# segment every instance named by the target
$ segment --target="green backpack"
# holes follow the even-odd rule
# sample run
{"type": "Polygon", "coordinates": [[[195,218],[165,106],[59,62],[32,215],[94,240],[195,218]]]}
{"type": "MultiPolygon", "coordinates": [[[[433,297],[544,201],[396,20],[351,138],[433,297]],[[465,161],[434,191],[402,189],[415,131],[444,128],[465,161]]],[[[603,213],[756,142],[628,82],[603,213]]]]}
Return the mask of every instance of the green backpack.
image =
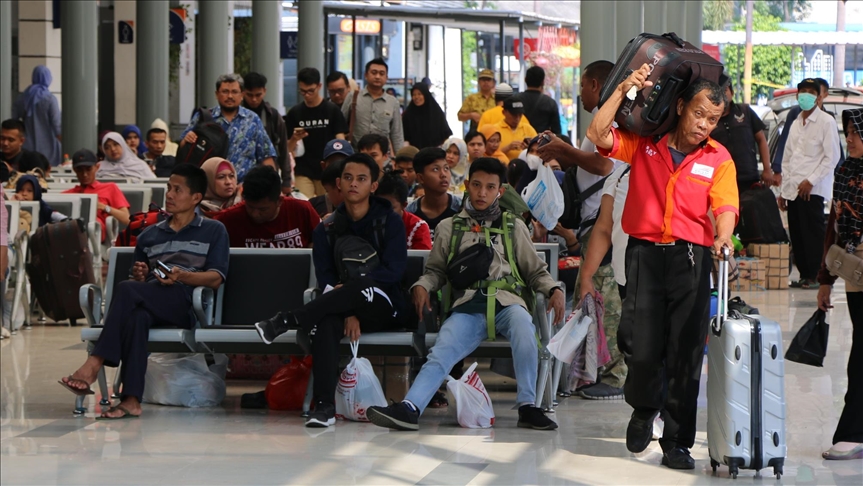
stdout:
{"type": "MultiPolygon", "coordinates": [[[[481,227],[485,234],[485,242],[487,246],[491,246],[491,234],[503,234],[505,255],[511,269],[511,274],[499,280],[481,280],[468,287],[477,291],[489,290],[494,293],[487,293],[487,304],[486,311],[488,335],[488,339],[494,341],[496,332],[494,324],[495,320],[496,298],[497,291],[504,290],[517,295],[524,300],[529,312],[533,312],[535,305],[535,296],[533,292],[520,275],[515,260],[513,245],[514,227],[517,216],[505,210],[501,213],[500,227],[481,227]]],[[[465,219],[454,215],[449,254],[447,260],[447,266],[456,255],[464,234],[473,231],[465,219]]],[[[453,301],[452,285],[448,284],[444,289],[442,302],[445,317],[450,314],[453,301]]]]}

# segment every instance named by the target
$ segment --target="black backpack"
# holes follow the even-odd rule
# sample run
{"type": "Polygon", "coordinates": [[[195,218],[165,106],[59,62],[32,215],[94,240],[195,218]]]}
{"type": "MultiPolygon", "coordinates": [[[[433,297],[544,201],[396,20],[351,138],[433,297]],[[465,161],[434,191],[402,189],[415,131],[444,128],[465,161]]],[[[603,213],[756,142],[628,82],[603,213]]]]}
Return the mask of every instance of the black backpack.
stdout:
{"type": "Polygon", "coordinates": [[[199,167],[210,158],[217,157],[226,158],[228,151],[228,137],[222,126],[213,119],[211,110],[202,107],[199,111],[199,119],[192,131],[197,134],[197,141],[193,144],[187,143],[178,149],[176,159],[176,164],[189,163],[199,167]]]}
{"type": "Polygon", "coordinates": [[[370,239],[348,233],[349,221],[343,213],[336,211],[323,221],[329,243],[333,251],[333,258],[340,281],[344,283],[360,277],[366,276],[380,265],[380,259],[376,247],[383,250],[387,214],[374,219],[372,223],[370,239]],[[375,241],[376,245],[371,244],[371,240],[375,241]]]}
{"type": "Polygon", "coordinates": [[[577,168],[571,167],[565,173],[562,188],[564,195],[564,211],[562,215],[559,219],[559,223],[564,227],[569,229],[578,230],[582,225],[586,227],[591,226],[595,223],[597,218],[589,220],[583,221],[581,211],[583,202],[591,196],[602,189],[608,176],[598,181],[583,192],[579,192],[577,180],[577,168]]]}

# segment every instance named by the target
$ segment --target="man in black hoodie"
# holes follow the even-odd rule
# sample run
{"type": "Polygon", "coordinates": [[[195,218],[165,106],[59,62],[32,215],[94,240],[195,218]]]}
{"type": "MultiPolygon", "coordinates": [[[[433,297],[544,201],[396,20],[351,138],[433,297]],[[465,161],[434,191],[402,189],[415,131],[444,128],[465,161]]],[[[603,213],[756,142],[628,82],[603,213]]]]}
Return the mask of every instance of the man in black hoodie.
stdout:
{"type": "Polygon", "coordinates": [[[251,110],[259,116],[270,139],[277,152],[277,163],[283,177],[283,187],[290,184],[291,180],[290,176],[291,170],[287,147],[288,139],[286,125],[279,111],[264,100],[267,92],[266,85],[268,80],[264,75],[254,72],[250,72],[244,77],[242,106],[251,110]]]}
{"type": "Polygon", "coordinates": [[[345,200],[332,215],[318,225],[313,234],[313,258],[318,285],[325,293],[302,308],[288,312],[282,312],[267,320],[256,323],[255,327],[264,342],[269,344],[279,335],[293,328],[297,329],[297,342],[313,355],[314,390],[315,406],[306,423],[306,427],[326,427],[335,423],[335,393],[338,379],[339,341],[346,336],[352,341],[357,341],[361,334],[381,331],[397,327],[404,319],[406,307],[401,291],[401,283],[407,260],[407,250],[404,223],[387,200],[371,195],[378,187],[379,168],[376,162],[366,154],[353,154],[343,161],[341,177],[336,181],[345,200]],[[342,260],[347,250],[340,240],[358,237],[371,245],[377,254],[376,262],[360,273],[346,270],[342,260]],[[337,255],[336,250],[344,251],[337,255]]]}

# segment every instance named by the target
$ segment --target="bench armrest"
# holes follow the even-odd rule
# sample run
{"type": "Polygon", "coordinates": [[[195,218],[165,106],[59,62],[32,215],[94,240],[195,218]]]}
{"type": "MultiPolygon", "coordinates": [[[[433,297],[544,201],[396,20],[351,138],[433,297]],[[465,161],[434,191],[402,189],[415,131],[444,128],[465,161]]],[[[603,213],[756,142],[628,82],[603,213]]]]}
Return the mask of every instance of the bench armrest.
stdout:
{"type": "Polygon", "coordinates": [[[84,284],[79,290],[79,303],[89,326],[92,327],[101,325],[102,303],[102,290],[100,286],[95,284],[84,284]]]}
{"type": "Polygon", "coordinates": [[[322,290],[318,288],[309,288],[304,291],[303,297],[303,301],[304,305],[309,303],[322,295],[322,290]]]}
{"type": "MultiPolygon", "coordinates": [[[[548,307],[548,297],[538,293],[536,295],[536,303],[534,311],[534,321],[540,341],[543,346],[547,345],[553,335],[552,322],[549,318],[549,313],[545,311],[548,307]]],[[[556,282],[566,296],[566,287],[564,283],[560,281],[556,282]]]]}
{"type": "Polygon", "coordinates": [[[208,287],[199,286],[194,289],[192,298],[193,302],[193,309],[200,326],[207,327],[213,325],[215,308],[214,303],[214,290],[208,287]]]}

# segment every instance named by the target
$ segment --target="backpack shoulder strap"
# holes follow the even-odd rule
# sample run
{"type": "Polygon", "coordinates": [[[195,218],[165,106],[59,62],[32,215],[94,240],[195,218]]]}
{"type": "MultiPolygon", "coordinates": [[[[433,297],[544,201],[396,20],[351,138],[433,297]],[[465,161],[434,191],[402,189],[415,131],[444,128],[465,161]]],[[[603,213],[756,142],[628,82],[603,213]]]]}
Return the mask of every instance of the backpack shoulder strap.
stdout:
{"type": "Polygon", "coordinates": [[[451,262],[457,253],[464,235],[468,231],[469,227],[465,219],[458,216],[452,216],[452,233],[450,241],[450,245],[449,254],[447,259],[447,263],[451,262]]]}
{"type": "Polygon", "coordinates": [[[579,193],[579,200],[582,202],[603,188],[604,185],[610,174],[604,177],[589,187],[584,191],[579,193]]]}
{"type": "Polygon", "coordinates": [[[378,251],[382,252],[384,248],[385,242],[385,237],[386,233],[385,231],[388,214],[384,214],[374,219],[372,223],[372,227],[373,235],[378,251]]]}
{"type": "Polygon", "coordinates": [[[200,109],[199,123],[206,123],[214,121],[213,115],[212,114],[212,110],[204,106],[203,105],[200,109]]]}

